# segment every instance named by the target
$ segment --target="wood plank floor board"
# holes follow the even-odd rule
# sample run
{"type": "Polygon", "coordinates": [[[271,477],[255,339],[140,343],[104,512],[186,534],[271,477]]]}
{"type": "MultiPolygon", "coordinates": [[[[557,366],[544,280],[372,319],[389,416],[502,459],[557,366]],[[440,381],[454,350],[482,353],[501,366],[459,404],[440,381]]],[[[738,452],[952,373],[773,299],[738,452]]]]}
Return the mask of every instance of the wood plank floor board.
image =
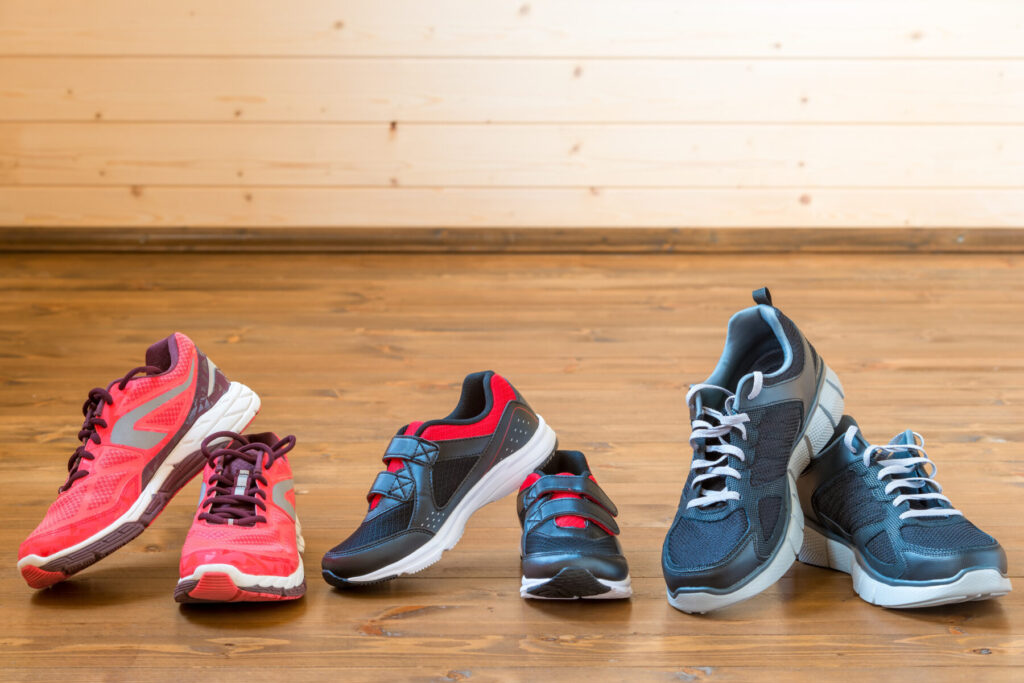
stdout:
{"type": "Polygon", "coordinates": [[[1024,362],[1019,347],[1024,321],[1024,257],[1015,255],[457,255],[0,254],[0,427],[9,438],[0,460],[5,485],[0,536],[0,608],[1,680],[279,680],[283,674],[301,680],[604,680],[899,679],[1017,681],[1024,670],[1024,514],[1024,362]],[[1000,600],[915,611],[880,610],[856,598],[847,575],[798,564],[761,596],[710,617],[689,617],[667,606],[659,552],[688,466],[685,386],[706,376],[720,353],[727,319],[761,283],[771,286],[777,305],[797,322],[845,383],[848,409],[876,442],[910,425],[924,434],[947,491],[961,510],[1005,545],[1018,591],[1000,600]],[[13,569],[18,545],[52,498],[78,429],[83,394],[134,365],[147,345],[175,328],[186,332],[232,377],[260,392],[264,409],[254,425],[299,435],[292,460],[305,536],[308,595],[296,604],[183,608],[172,602],[178,558],[198,491],[192,482],[139,540],[57,588],[34,594],[13,569]],[[401,423],[434,415],[456,400],[462,374],[487,366],[505,373],[558,431],[562,444],[587,450],[600,482],[618,503],[637,596],[619,604],[534,604],[519,599],[518,528],[511,498],[487,507],[474,516],[460,545],[428,571],[366,591],[331,591],[317,576],[319,557],[358,523],[386,440],[401,423]]]}

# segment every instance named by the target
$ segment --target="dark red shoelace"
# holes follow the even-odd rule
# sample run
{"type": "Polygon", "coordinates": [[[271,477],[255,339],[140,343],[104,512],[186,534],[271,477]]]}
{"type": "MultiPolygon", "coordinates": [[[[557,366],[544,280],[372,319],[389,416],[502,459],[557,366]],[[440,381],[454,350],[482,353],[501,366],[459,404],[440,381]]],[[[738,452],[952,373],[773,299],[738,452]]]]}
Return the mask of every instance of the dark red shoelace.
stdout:
{"type": "Polygon", "coordinates": [[[202,451],[214,472],[206,482],[207,492],[200,506],[205,509],[198,518],[214,524],[230,524],[248,526],[268,521],[258,512],[266,510],[266,491],[267,481],[263,474],[279,458],[295,447],[296,440],[294,436],[287,436],[272,446],[256,442],[249,442],[246,437],[232,432],[217,432],[206,437],[202,444],[202,451]],[[227,446],[211,447],[212,442],[225,439],[229,439],[227,446]],[[244,483],[239,483],[239,475],[244,471],[248,473],[244,483]]]}
{"type": "Polygon", "coordinates": [[[94,455],[88,449],[89,442],[100,444],[100,438],[96,431],[97,427],[107,428],[107,421],[100,417],[104,404],[113,405],[113,399],[109,391],[116,383],[122,392],[126,387],[128,382],[136,378],[137,373],[144,372],[146,377],[164,372],[161,368],[154,366],[141,366],[131,370],[121,379],[112,381],[105,389],[98,387],[92,389],[83,405],[82,410],[85,419],[78,435],[81,445],[76,448],[68,462],[69,475],[65,483],[58,490],[58,494],[67,491],[74,482],[88,475],[87,471],[81,469],[82,460],[94,460],[94,455]]]}

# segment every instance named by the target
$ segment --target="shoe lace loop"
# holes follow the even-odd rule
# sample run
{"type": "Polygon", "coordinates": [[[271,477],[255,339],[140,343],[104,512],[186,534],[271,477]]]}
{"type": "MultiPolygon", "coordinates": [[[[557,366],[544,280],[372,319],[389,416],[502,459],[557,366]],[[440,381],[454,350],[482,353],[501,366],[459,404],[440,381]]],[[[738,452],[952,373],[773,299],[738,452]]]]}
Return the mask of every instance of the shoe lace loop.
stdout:
{"type": "Polygon", "coordinates": [[[199,507],[205,509],[198,518],[214,524],[250,526],[267,521],[266,517],[260,514],[258,510],[266,511],[266,487],[268,483],[263,473],[272,467],[275,461],[291,450],[296,442],[295,436],[287,436],[272,446],[256,442],[249,442],[246,437],[227,430],[206,436],[200,448],[214,472],[206,482],[207,488],[205,496],[199,507]],[[214,446],[214,442],[224,443],[228,446],[214,446]]]}
{"type": "MultiPolygon", "coordinates": [[[[922,517],[963,516],[962,512],[954,508],[948,497],[942,494],[942,487],[935,479],[938,467],[927,455],[924,448],[924,439],[919,433],[913,432],[915,443],[911,444],[868,445],[862,454],[864,466],[870,468],[872,461],[881,466],[877,474],[878,481],[887,481],[884,492],[890,496],[894,491],[930,489],[924,492],[910,493],[900,493],[891,501],[894,508],[908,502],[908,508],[899,515],[900,519],[922,517]],[[909,457],[891,457],[905,452],[909,457]],[[921,476],[916,473],[926,473],[930,467],[929,476],[921,476]],[[943,502],[950,507],[943,507],[943,502]]],[[[854,439],[859,430],[856,426],[851,426],[844,436],[844,444],[853,453],[857,452],[854,439]]]]}
{"type": "MultiPolygon", "coordinates": [[[[690,485],[699,495],[687,502],[687,508],[704,507],[731,500],[740,500],[740,492],[728,489],[728,478],[741,479],[742,475],[729,461],[730,457],[735,458],[741,463],[745,462],[745,455],[742,449],[729,442],[732,432],[736,430],[743,441],[747,438],[746,424],[750,419],[748,413],[735,411],[736,396],[725,388],[710,384],[692,385],[686,396],[687,405],[695,415],[691,423],[690,446],[706,457],[694,457],[690,469],[697,472],[690,485]],[[713,390],[725,393],[724,412],[703,405],[697,411],[694,400],[698,393],[704,390],[713,390]],[[710,459],[707,454],[718,455],[716,459],[710,459]]],[[[763,374],[755,371],[753,385],[746,399],[751,400],[757,396],[763,387],[763,374]]]]}
{"type": "Polygon", "coordinates": [[[130,380],[137,379],[136,375],[143,371],[147,377],[164,371],[156,366],[141,366],[131,370],[119,380],[112,381],[106,389],[99,387],[91,389],[82,408],[84,421],[77,437],[81,442],[70,457],[67,465],[69,474],[65,483],[58,488],[58,494],[69,490],[74,482],[88,475],[88,471],[81,470],[83,460],[94,460],[94,454],[88,450],[89,442],[99,444],[101,440],[96,430],[108,426],[106,420],[101,417],[103,406],[114,404],[110,390],[116,383],[122,392],[130,380]]]}

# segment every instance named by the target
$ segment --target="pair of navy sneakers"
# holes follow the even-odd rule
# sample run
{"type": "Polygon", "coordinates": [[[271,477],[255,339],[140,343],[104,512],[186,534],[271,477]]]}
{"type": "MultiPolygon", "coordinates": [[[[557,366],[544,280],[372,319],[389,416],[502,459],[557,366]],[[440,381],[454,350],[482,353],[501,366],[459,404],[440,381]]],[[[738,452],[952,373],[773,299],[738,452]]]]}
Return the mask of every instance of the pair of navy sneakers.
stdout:
{"type": "Polygon", "coordinates": [[[321,563],[324,580],[340,589],[377,583],[420,571],[435,563],[460,540],[470,516],[480,508],[518,490],[518,516],[523,529],[521,549],[522,579],[520,593],[525,598],[570,599],[611,599],[631,596],[628,567],[617,538],[616,507],[596,482],[582,452],[558,450],[555,433],[506,379],[491,371],[472,373],[465,378],[459,403],[446,418],[405,424],[391,440],[383,457],[385,469],[378,474],[367,495],[367,513],[359,526],[347,539],[326,553],[321,563]]]}
{"type": "Polygon", "coordinates": [[[684,612],[705,613],[758,595],[781,578],[796,560],[849,573],[858,596],[870,603],[891,608],[923,607],[996,597],[1010,592],[1005,552],[994,538],[978,529],[952,505],[935,479],[936,467],[925,452],[923,437],[908,429],[884,445],[870,445],[851,416],[843,415],[844,395],[841,382],[791,320],[774,307],[767,287],[753,292],[755,304],[730,318],[724,351],[710,378],[691,387],[685,398],[690,412],[693,459],[677,512],[663,545],[662,562],[669,604],[684,612]]]}

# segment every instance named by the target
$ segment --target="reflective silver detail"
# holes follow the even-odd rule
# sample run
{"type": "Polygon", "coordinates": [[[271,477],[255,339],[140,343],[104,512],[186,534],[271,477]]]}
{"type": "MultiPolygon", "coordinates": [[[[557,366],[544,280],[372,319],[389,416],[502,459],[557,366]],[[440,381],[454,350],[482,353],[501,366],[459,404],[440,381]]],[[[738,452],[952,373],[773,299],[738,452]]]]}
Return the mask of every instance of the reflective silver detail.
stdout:
{"type": "Polygon", "coordinates": [[[208,365],[208,385],[207,396],[212,395],[215,385],[215,375],[217,370],[217,366],[207,356],[206,360],[208,365]]]}
{"type": "Polygon", "coordinates": [[[110,440],[111,444],[144,449],[152,448],[167,436],[165,432],[149,431],[140,431],[135,429],[136,422],[184,392],[192,384],[196,371],[194,358],[190,363],[188,377],[180,384],[137,407],[122,416],[114,425],[111,431],[110,440]]]}
{"type": "Polygon", "coordinates": [[[236,495],[244,495],[246,492],[247,484],[250,473],[248,470],[241,470],[237,476],[235,488],[233,492],[236,495]]]}
{"type": "Polygon", "coordinates": [[[295,509],[291,502],[286,497],[286,493],[294,488],[292,479],[285,479],[274,485],[271,496],[273,503],[286,512],[293,521],[297,519],[295,509]]]}

